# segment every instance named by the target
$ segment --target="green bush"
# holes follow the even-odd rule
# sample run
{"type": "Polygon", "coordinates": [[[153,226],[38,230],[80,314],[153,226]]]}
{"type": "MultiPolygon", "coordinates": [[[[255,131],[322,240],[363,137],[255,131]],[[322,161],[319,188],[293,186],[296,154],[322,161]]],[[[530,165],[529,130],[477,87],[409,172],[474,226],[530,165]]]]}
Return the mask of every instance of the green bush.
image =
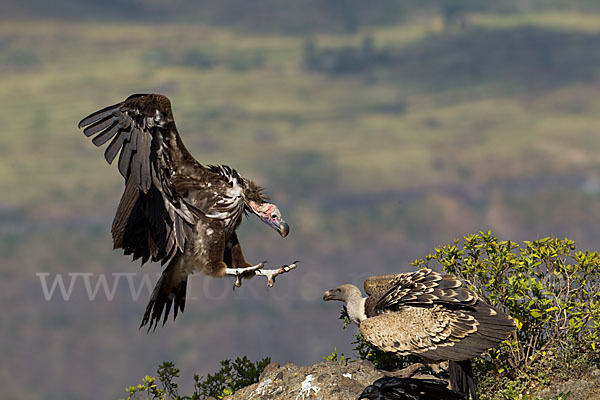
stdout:
{"type": "Polygon", "coordinates": [[[330,355],[323,357],[324,360],[329,361],[340,362],[344,362],[349,363],[355,361],[350,358],[345,356],[343,353],[339,354],[338,355],[337,346],[336,348],[335,346],[333,351],[330,355]]]}
{"type": "MultiPolygon", "coordinates": [[[[578,252],[573,241],[548,238],[524,243],[523,247],[511,241],[501,241],[488,232],[468,236],[415,261],[412,265],[422,268],[442,269],[447,273],[456,275],[485,301],[512,316],[517,322],[517,333],[473,362],[481,400],[539,399],[535,394],[542,388],[556,382],[580,377],[599,359],[600,317],[600,255],[596,252],[578,252]]],[[[401,369],[418,360],[418,357],[400,357],[377,349],[358,334],[353,342],[356,358],[371,361],[378,369],[389,370],[401,369]]],[[[345,306],[340,315],[346,329],[350,322],[345,306]]],[[[554,396],[552,400],[563,400],[569,397],[569,392],[554,396]]],[[[325,359],[338,360],[337,350],[325,359]]],[[[353,360],[342,355],[342,360],[349,362],[353,360]]]]}
{"type": "Polygon", "coordinates": [[[160,388],[156,383],[157,378],[150,376],[146,376],[139,385],[130,387],[125,390],[129,393],[128,400],[201,400],[211,396],[220,399],[227,395],[232,394],[239,389],[257,382],[263,370],[272,360],[268,357],[254,363],[245,356],[241,358],[237,357],[234,361],[228,360],[221,361],[221,369],[215,374],[208,374],[205,380],[194,374],[194,391],[191,396],[178,394],[178,385],[174,380],[179,377],[179,371],[172,362],[164,362],[158,368],[157,373],[160,388]]]}
{"type": "Polygon", "coordinates": [[[265,358],[253,364],[245,355],[242,359],[238,358],[232,362],[228,360],[221,361],[221,370],[213,375],[209,374],[203,382],[200,382],[197,375],[194,378],[196,382],[195,387],[195,394],[198,394],[200,399],[211,396],[221,398],[228,394],[232,394],[239,389],[258,382],[260,375],[264,369],[271,361],[270,357],[265,358]]]}
{"type": "Polygon", "coordinates": [[[598,350],[600,334],[600,258],[598,253],[576,251],[575,243],[567,239],[546,238],[524,243],[523,247],[511,241],[501,241],[488,232],[469,236],[436,250],[422,259],[416,260],[413,265],[423,268],[435,268],[441,266],[445,272],[456,275],[488,303],[506,312],[516,320],[518,329],[514,338],[503,342],[497,349],[489,350],[486,355],[475,362],[476,373],[479,377],[481,399],[511,399],[520,396],[532,396],[539,388],[559,379],[573,378],[582,374],[599,355],[598,350]]]}
{"type": "Polygon", "coordinates": [[[151,376],[147,376],[143,378],[142,383],[136,386],[132,386],[126,389],[129,395],[128,400],[140,399],[157,400],[176,400],[191,399],[187,396],[179,396],[178,391],[178,384],[174,382],[174,379],[179,377],[179,369],[176,368],[172,362],[163,362],[158,368],[157,373],[159,382],[162,388],[159,388],[156,383],[156,378],[151,376]]]}

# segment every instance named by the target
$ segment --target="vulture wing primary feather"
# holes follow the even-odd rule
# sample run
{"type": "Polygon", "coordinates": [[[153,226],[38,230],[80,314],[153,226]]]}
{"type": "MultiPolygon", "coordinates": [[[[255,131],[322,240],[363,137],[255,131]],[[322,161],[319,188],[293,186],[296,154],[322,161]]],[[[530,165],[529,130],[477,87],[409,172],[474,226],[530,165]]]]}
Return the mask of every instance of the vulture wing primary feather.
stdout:
{"type": "Polygon", "coordinates": [[[236,286],[241,286],[241,279],[259,275],[267,277],[270,287],[277,276],[296,267],[295,263],[275,270],[263,269],[263,263],[252,266],[244,258],[236,232],[244,214],[254,214],[284,237],[288,234],[289,228],[276,205],[269,202],[261,187],[243,177],[234,169],[228,166],[205,166],[196,161],[184,145],[176,128],[169,98],[159,94],[134,94],[121,102],[104,108],[82,119],[79,124],[85,136],[92,137],[92,143],[98,147],[108,143],[104,155],[109,165],[118,157],[118,169],[125,181],[125,188],[112,225],[112,235],[115,249],[123,249],[124,253],[144,263],[150,260],[167,264],[152,294],[141,325],[155,328],[160,320],[165,323],[173,306],[173,317],[184,310],[188,274],[198,271],[214,277],[232,276],[236,278],[236,286]]]}
{"type": "Polygon", "coordinates": [[[360,333],[368,341],[381,350],[402,355],[418,355],[427,360],[439,361],[450,360],[450,375],[454,388],[475,398],[470,359],[481,354],[488,349],[498,346],[500,342],[508,338],[516,328],[514,320],[506,314],[488,305],[454,276],[443,274],[427,269],[393,275],[369,277],[364,281],[364,288],[369,297],[364,298],[356,286],[348,284],[326,291],[323,296],[323,300],[337,300],[345,303],[351,320],[360,326],[360,333]]]}

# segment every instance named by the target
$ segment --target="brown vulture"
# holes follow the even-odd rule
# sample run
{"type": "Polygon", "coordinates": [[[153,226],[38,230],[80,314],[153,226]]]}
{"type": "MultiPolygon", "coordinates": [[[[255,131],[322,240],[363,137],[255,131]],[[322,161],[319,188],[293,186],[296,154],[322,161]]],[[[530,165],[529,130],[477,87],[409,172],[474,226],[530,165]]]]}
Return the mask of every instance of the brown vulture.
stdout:
{"type": "Polygon", "coordinates": [[[125,181],[125,188],[112,225],[112,235],[115,249],[122,248],[125,255],[133,255],[133,260],[141,259],[142,265],[149,260],[168,264],[153,291],[140,326],[156,327],[161,318],[166,322],[173,305],[173,319],[184,310],[188,275],[198,270],[213,277],[232,276],[236,278],[235,286],[240,287],[241,279],[259,275],[268,277],[268,286],[273,286],[275,277],[294,268],[294,264],[274,270],[263,269],[264,262],[253,266],[245,260],[236,232],[244,214],[254,214],[284,237],[288,234],[289,228],[276,205],[269,203],[261,188],[229,166],[202,165],[194,159],[184,145],[176,128],[169,98],[158,94],[134,94],[124,101],[102,109],[82,119],[79,124],[86,136],[94,136],[92,143],[98,147],[110,141],[104,153],[105,159],[111,164],[119,153],[118,168],[125,181]]]}
{"type": "Polygon", "coordinates": [[[497,345],[509,337],[515,329],[515,322],[511,317],[485,303],[472,291],[465,287],[455,276],[441,274],[427,268],[417,271],[392,275],[370,277],[365,280],[364,289],[368,297],[362,297],[360,290],[354,285],[346,284],[324,292],[323,300],[336,300],[344,302],[352,322],[359,325],[361,335],[369,342],[381,350],[402,355],[417,355],[429,361],[449,360],[450,379],[453,389],[476,398],[470,359],[497,345]]]}
{"type": "Polygon", "coordinates": [[[365,399],[370,400],[465,400],[464,395],[448,389],[447,385],[444,381],[431,379],[419,379],[391,377],[383,377],[373,383],[365,388],[359,397],[359,400],[365,399]]]}

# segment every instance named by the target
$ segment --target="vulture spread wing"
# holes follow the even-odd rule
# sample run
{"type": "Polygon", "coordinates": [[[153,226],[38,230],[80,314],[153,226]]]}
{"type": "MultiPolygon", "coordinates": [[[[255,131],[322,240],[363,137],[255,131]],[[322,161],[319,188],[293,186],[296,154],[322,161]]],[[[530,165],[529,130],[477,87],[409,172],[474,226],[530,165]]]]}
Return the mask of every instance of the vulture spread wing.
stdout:
{"type": "Polygon", "coordinates": [[[191,238],[193,227],[198,218],[220,219],[241,217],[244,207],[240,189],[237,183],[242,181],[237,172],[227,167],[205,168],[194,159],[184,146],[176,129],[169,99],[159,94],[135,94],[123,101],[93,113],[80,121],[79,127],[85,127],[84,132],[97,147],[109,142],[104,154],[107,162],[112,163],[118,154],[118,169],[126,181],[125,192],[119,205],[112,229],[115,248],[123,248],[126,254],[133,254],[134,260],[142,257],[142,264],[149,259],[165,263],[178,251],[183,252],[186,240],[191,238]]]}
{"type": "Polygon", "coordinates": [[[141,258],[143,264],[149,260],[168,263],[152,294],[141,324],[155,326],[162,319],[164,324],[173,305],[175,318],[184,308],[188,275],[198,270],[212,277],[236,276],[236,286],[241,285],[241,279],[259,275],[267,277],[269,286],[273,285],[276,277],[295,268],[295,264],[283,266],[277,270],[263,269],[261,264],[253,266],[246,261],[235,232],[245,213],[251,212],[285,238],[290,230],[276,205],[268,202],[260,187],[249,180],[243,178],[233,169],[227,166],[204,166],[195,160],[185,147],[176,128],[169,99],[159,94],[135,94],[123,101],[98,111],[84,118],[78,125],[97,147],[108,143],[104,155],[109,164],[118,157],[118,168],[125,181],[125,188],[111,229],[115,248],[122,248],[127,255],[132,254],[134,260],[141,258]]]}
{"type": "Polygon", "coordinates": [[[505,314],[496,310],[479,300],[476,294],[463,286],[455,276],[441,274],[428,269],[418,271],[396,275],[388,285],[380,285],[381,290],[373,292],[365,301],[365,312],[368,318],[362,321],[360,325],[361,334],[370,342],[385,351],[395,352],[403,355],[416,354],[435,360],[463,360],[477,356],[489,348],[494,347],[514,330],[514,321],[505,314]]]}
{"type": "Polygon", "coordinates": [[[475,304],[478,299],[475,293],[462,286],[462,282],[458,280],[455,276],[441,274],[428,269],[423,269],[417,271],[396,275],[389,283],[388,290],[379,297],[374,307],[374,314],[379,314],[390,311],[394,311],[401,307],[408,305],[426,305],[439,304],[463,306],[471,306],[475,304]]]}

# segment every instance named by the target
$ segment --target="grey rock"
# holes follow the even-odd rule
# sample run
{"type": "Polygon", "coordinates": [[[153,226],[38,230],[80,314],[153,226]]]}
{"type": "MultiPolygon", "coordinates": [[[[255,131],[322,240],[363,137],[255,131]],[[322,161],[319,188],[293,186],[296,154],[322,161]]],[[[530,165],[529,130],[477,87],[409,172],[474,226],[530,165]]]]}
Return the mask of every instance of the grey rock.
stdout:
{"type": "MultiPolygon", "coordinates": [[[[259,382],[239,390],[232,395],[226,396],[223,400],[356,400],[364,388],[383,376],[382,372],[375,369],[369,361],[358,361],[349,363],[327,361],[308,366],[298,367],[292,363],[288,363],[281,366],[277,363],[272,363],[267,366],[259,378],[259,382]]],[[[592,368],[584,377],[554,384],[554,385],[537,393],[537,398],[544,399],[551,399],[560,394],[570,392],[569,400],[600,400],[600,368],[592,368]]],[[[411,377],[419,379],[436,379],[430,375],[417,373],[411,377]]]]}
{"type": "Polygon", "coordinates": [[[593,368],[581,379],[573,379],[560,383],[556,384],[549,388],[543,390],[538,393],[538,397],[543,398],[552,398],[556,396],[570,392],[570,395],[566,398],[569,400],[600,400],[600,368],[593,368]]]}
{"type": "Polygon", "coordinates": [[[327,361],[308,366],[299,367],[291,363],[281,366],[275,363],[269,364],[262,373],[258,383],[241,389],[232,395],[226,396],[224,400],[351,400],[356,400],[364,388],[383,376],[382,372],[377,371],[369,361],[359,361],[348,363],[327,361]]]}

